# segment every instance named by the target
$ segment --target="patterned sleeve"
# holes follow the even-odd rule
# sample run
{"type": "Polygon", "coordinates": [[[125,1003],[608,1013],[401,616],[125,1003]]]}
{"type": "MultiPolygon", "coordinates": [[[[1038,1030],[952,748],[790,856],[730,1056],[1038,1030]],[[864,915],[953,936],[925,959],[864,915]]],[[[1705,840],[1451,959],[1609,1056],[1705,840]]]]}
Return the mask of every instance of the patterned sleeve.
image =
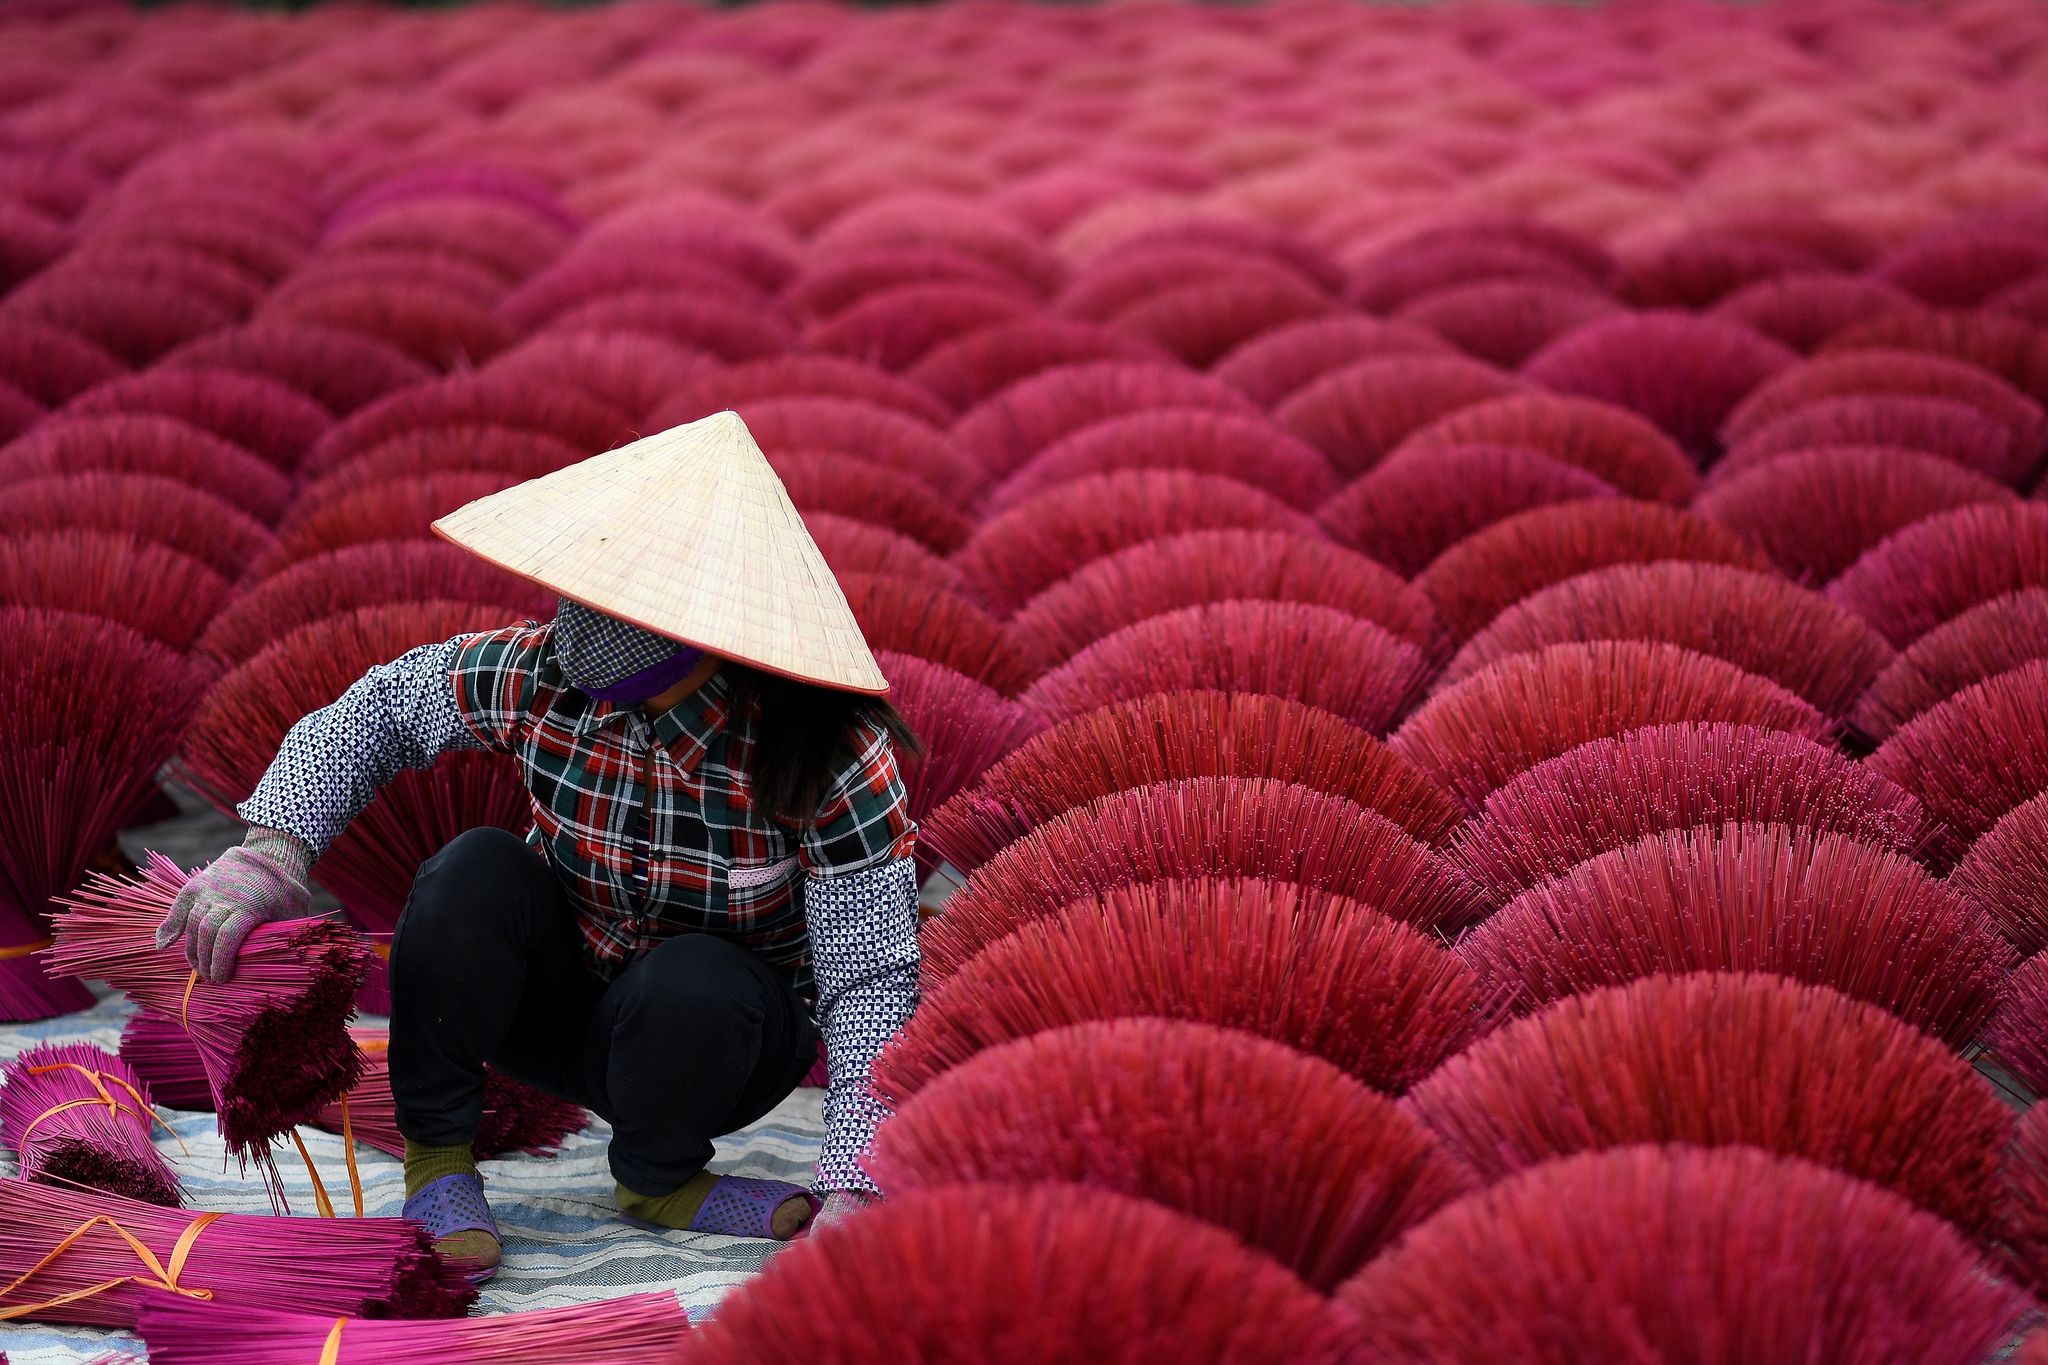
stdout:
{"type": "Polygon", "coordinates": [[[826,1134],[813,1188],[820,1195],[842,1190],[881,1193],[858,1162],[871,1148],[876,1129],[889,1112],[871,1093],[869,1081],[873,1060],[912,1014],[918,1001],[918,880],[913,859],[900,857],[854,873],[809,879],[805,902],[818,995],[818,1014],[827,1054],[826,1134]]]}
{"type": "Polygon", "coordinates": [[[316,859],[401,770],[430,767],[439,756],[452,750],[497,747],[493,716],[476,714],[458,702],[458,687],[450,685],[465,660],[473,661],[481,648],[509,632],[465,636],[411,650],[394,661],[371,668],[335,701],[301,719],[287,733],[274,760],[250,796],[236,808],[245,823],[288,832],[307,845],[316,859]]]}
{"type": "Polygon", "coordinates": [[[878,1192],[859,1164],[887,1110],[869,1093],[871,1062],[916,1008],[918,985],[918,877],[911,855],[917,833],[890,737],[877,726],[860,731],[850,763],[842,770],[800,844],[799,857],[808,875],[805,905],[818,998],[817,1013],[827,1053],[826,1139],[816,1175],[816,1191],[853,1190],[878,1192]]]}

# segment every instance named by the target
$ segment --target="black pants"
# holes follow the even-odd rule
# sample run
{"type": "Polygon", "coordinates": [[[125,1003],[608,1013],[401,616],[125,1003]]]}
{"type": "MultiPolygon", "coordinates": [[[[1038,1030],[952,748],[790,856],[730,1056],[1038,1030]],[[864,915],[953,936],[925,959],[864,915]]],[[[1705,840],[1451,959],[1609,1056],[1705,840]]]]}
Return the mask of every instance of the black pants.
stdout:
{"type": "Polygon", "coordinates": [[[394,936],[390,965],[393,1011],[389,1062],[399,1129],[423,1145],[454,1145],[470,1141],[480,1120],[485,1064],[562,1099],[593,1109],[613,1125],[610,1167],[618,1183],[639,1194],[660,1195],[676,1189],[705,1167],[713,1155],[712,1139],[756,1121],[792,1092],[816,1058],[818,1037],[806,1006],[780,974],[742,947],[702,933],[677,936],[646,953],[607,984],[586,970],[570,907],[550,868],[515,835],[489,827],[465,832],[422,866],[394,936]]]}

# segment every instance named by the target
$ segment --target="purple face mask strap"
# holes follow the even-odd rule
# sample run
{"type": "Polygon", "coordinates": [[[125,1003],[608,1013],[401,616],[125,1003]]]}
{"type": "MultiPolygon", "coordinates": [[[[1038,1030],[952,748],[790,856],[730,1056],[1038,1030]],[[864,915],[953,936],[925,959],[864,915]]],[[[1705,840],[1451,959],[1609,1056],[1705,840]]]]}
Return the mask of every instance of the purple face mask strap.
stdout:
{"type": "Polygon", "coordinates": [[[597,699],[617,703],[637,703],[659,695],[682,681],[697,665],[704,655],[701,650],[688,646],[680,646],[674,654],[640,671],[604,687],[583,688],[587,695],[597,699]]]}

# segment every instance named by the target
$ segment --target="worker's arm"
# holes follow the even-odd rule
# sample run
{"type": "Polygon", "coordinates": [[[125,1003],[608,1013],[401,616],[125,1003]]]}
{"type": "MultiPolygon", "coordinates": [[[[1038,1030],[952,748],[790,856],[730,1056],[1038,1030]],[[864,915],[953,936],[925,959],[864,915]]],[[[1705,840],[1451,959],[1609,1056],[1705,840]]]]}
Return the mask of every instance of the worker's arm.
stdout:
{"type": "Polygon", "coordinates": [[[451,750],[506,747],[523,708],[532,703],[545,628],[523,627],[425,645],[369,670],[336,700],[303,718],[288,731],[273,762],[237,812],[251,827],[246,841],[190,877],[158,932],[160,947],[185,939],[187,960],[207,981],[227,980],[243,941],[262,923],[306,915],[310,904],[308,868],[400,771],[427,767],[451,750]]]}
{"type": "Polygon", "coordinates": [[[918,999],[918,881],[912,854],[916,831],[890,740],[878,730],[865,735],[852,764],[839,775],[815,823],[805,833],[799,855],[806,871],[805,908],[817,994],[817,1014],[827,1053],[826,1135],[814,1185],[815,1193],[875,1195],[877,1187],[860,1165],[887,1111],[869,1090],[873,1059],[911,1016],[918,999]]]}

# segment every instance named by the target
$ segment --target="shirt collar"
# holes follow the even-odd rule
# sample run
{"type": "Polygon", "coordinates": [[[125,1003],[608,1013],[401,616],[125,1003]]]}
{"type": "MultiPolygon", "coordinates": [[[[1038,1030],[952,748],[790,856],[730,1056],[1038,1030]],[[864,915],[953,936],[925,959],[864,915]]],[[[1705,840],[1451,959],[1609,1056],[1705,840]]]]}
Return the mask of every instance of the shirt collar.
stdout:
{"type": "MultiPolygon", "coordinates": [[[[735,691],[727,669],[720,669],[689,695],[651,720],[654,740],[685,773],[689,773],[730,722],[735,691]]],[[[594,701],[573,728],[579,736],[613,725],[624,727],[629,734],[643,733],[649,722],[636,705],[594,701]]]]}

